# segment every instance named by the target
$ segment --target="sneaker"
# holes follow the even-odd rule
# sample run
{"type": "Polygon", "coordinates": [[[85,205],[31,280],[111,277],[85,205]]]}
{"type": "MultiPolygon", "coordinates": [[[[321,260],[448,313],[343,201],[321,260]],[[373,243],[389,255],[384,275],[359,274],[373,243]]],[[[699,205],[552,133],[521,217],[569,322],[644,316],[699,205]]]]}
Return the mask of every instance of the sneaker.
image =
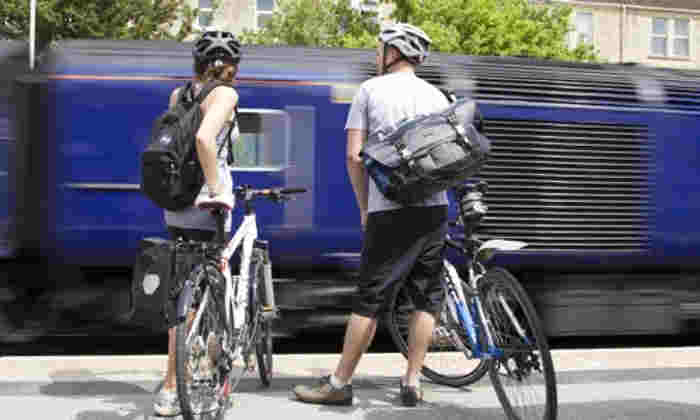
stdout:
{"type": "Polygon", "coordinates": [[[175,390],[169,390],[161,389],[155,397],[154,404],[154,411],[157,416],[170,417],[181,415],[181,410],[180,403],[175,390]]]}
{"type": "Polygon", "coordinates": [[[421,388],[414,386],[404,385],[402,378],[400,381],[400,394],[401,400],[403,405],[409,407],[415,407],[419,401],[422,401],[423,397],[423,392],[421,388]]]}
{"type": "Polygon", "coordinates": [[[330,380],[330,375],[321,378],[319,384],[314,387],[309,387],[302,385],[296,386],[293,391],[298,400],[309,403],[331,405],[343,405],[348,406],[352,405],[353,399],[353,392],[352,385],[348,384],[341,388],[336,388],[331,385],[330,380]]]}

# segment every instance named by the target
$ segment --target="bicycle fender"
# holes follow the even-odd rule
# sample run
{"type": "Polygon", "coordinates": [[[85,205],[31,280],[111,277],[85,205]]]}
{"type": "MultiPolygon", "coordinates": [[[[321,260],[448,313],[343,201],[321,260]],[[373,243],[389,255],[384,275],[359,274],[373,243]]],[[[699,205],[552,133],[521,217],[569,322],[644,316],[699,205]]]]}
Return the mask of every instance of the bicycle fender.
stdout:
{"type": "Polygon", "coordinates": [[[509,240],[494,239],[484,242],[477,251],[477,259],[482,262],[485,262],[494,256],[497,251],[516,251],[527,246],[527,243],[519,241],[509,240]]]}
{"type": "Polygon", "coordinates": [[[184,320],[188,310],[191,305],[193,296],[192,286],[189,281],[185,283],[178,297],[177,304],[177,316],[178,320],[184,320]]]}

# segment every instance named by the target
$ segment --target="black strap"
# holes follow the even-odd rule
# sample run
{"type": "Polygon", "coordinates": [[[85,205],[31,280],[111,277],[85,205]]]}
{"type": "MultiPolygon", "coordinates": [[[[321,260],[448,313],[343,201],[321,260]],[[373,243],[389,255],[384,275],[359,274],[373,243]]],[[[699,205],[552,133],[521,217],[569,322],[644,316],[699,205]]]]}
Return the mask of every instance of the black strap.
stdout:
{"type": "MultiPolygon", "coordinates": [[[[232,149],[232,145],[231,135],[233,131],[238,125],[238,103],[234,107],[234,118],[229,125],[229,128],[226,134],[226,141],[228,144],[227,163],[230,167],[234,162],[234,158],[232,149]]],[[[223,142],[217,153],[217,157],[219,156],[223,147],[224,143],[223,142]]]]}
{"type": "MultiPolygon", "coordinates": [[[[234,163],[233,148],[233,144],[231,138],[231,133],[233,132],[234,128],[238,127],[238,103],[234,107],[234,118],[227,134],[228,150],[227,159],[227,163],[230,167],[234,163]]],[[[240,127],[239,130],[240,133],[240,127]]]]}
{"type": "Polygon", "coordinates": [[[452,104],[453,103],[457,101],[456,93],[452,90],[447,88],[438,88],[443,95],[447,98],[448,102],[452,104]]]}
{"type": "Polygon", "coordinates": [[[212,81],[214,82],[209,82],[204,85],[197,96],[195,100],[201,104],[212,91],[216,88],[220,86],[227,86],[232,88],[231,84],[227,82],[217,81],[212,81]]]}
{"type": "Polygon", "coordinates": [[[447,116],[447,120],[449,124],[453,127],[458,138],[462,141],[458,143],[464,148],[467,153],[470,152],[473,147],[471,141],[467,138],[466,133],[466,129],[459,121],[456,114],[452,110],[447,116]]]}

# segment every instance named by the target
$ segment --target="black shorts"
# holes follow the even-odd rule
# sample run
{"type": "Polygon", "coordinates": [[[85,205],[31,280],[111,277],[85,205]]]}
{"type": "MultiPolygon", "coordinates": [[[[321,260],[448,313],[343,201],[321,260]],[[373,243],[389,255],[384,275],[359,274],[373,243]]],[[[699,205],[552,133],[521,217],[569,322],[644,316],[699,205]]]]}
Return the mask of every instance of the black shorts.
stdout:
{"type": "Polygon", "coordinates": [[[374,319],[381,313],[387,311],[392,287],[397,282],[403,282],[413,300],[416,310],[423,311],[435,314],[439,313],[444,299],[441,277],[445,247],[445,236],[447,232],[447,206],[433,206],[429,207],[409,207],[393,210],[369,213],[367,220],[362,253],[358,291],[353,303],[353,313],[374,319]]]}
{"type": "Polygon", "coordinates": [[[176,240],[178,238],[182,238],[185,240],[191,240],[201,242],[209,242],[213,240],[215,235],[214,231],[195,229],[188,229],[171,226],[166,226],[172,240],[176,240]]]}

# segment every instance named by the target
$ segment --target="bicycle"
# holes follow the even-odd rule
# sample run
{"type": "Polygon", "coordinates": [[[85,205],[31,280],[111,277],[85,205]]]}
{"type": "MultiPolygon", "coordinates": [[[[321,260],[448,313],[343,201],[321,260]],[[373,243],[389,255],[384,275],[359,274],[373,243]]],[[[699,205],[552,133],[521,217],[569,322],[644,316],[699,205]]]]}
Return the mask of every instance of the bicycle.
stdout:
{"type": "MultiPolygon", "coordinates": [[[[455,193],[461,203],[458,220],[449,224],[453,227],[464,227],[463,240],[455,240],[448,234],[445,241],[448,247],[457,251],[465,263],[459,270],[445,258],[442,280],[446,295],[445,303],[436,324],[431,345],[421,372],[426,377],[436,383],[456,387],[462,387],[477,382],[488,372],[499,401],[510,420],[536,419],[555,420],[557,416],[557,395],[555,374],[550,352],[541,322],[528,295],[515,277],[502,267],[485,268],[485,264],[497,251],[515,251],[527,246],[525,242],[493,239],[482,242],[473,234],[488,210],[481,200],[488,187],[485,181],[456,188],[455,193]],[[543,386],[529,384],[536,376],[542,376],[543,386]],[[528,396],[545,400],[524,405],[528,396]],[[521,391],[532,393],[511,398],[510,394],[521,391]],[[436,362],[446,358],[445,366],[437,367],[436,362]],[[465,359],[468,365],[460,367],[465,359]]],[[[397,284],[392,293],[387,321],[387,327],[397,348],[407,357],[408,317],[412,304],[404,288],[397,284]]]]}
{"type": "Polygon", "coordinates": [[[244,214],[242,222],[229,242],[225,242],[224,226],[226,213],[220,206],[209,207],[217,222],[217,232],[213,241],[197,243],[198,257],[179,294],[177,307],[179,323],[176,329],[176,371],[177,391],[184,420],[192,420],[194,414],[209,414],[215,419],[231,406],[230,397],[244,373],[254,370],[252,355],[254,351],[259,375],[263,386],[269,386],[272,377],[273,351],[271,323],[279,315],[274,299],[268,241],[259,240],[254,202],[255,198],[266,198],[279,202],[290,199],[292,194],[306,192],[303,188],[254,189],[249,186],[240,186],[233,189],[237,200],[244,202],[244,214]],[[240,246],[239,274],[232,277],[228,261],[240,246]]]}

